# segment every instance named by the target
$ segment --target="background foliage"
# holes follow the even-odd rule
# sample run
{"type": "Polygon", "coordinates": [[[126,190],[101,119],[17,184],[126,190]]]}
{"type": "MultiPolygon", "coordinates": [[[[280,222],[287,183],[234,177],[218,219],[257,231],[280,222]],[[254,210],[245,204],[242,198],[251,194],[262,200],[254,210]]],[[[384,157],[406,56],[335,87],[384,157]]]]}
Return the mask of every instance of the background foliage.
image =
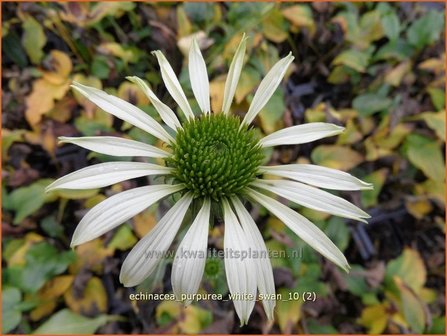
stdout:
{"type": "MultiPolygon", "coordinates": [[[[444,294],[445,96],[444,11],[443,4],[403,3],[326,3],[302,4],[218,3],[155,4],[112,2],[104,3],[3,3],[2,139],[3,275],[3,333],[178,333],[291,333],[444,333],[444,294]],[[157,117],[145,96],[124,77],[132,74],[146,79],[163,101],[176,108],[163,85],[151,50],[162,49],[179,75],[188,97],[192,97],[185,58],[192,34],[197,34],[210,72],[213,111],[221,107],[226,70],[243,32],[249,34],[248,55],[236,96],[235,113],[243,115],[263,74],[281,57],[292,51],[296,59],[285,81],[255,122],[265,135],[283,127],[310,121],[325,121],[347,126],[342,136],[300,146],[284,146],[271,151],[271,163],[310,162],[347,171],[374,184],[374,191],[341,193],[373,216],[368,226],[303,209],[298,209],[326,232],[346,254],[353,268],[347,275],[306,246],[278,220],[257,207],[252,210],[271,250],[302,253],[302,259],[273,258],[277,291],[287,297],[289,292],[316,292],[316,301],[278,301],[275,323],[266,320],[261,305],[257,303],[248,326],[240,329],[231,302],[201,301],[186,309],[171,301],[129,301],[129,294],[136,290],[124,288],[118,282],[119,267],[130,248],[153,226],[167,206],[152,207],[110,234],[72,250],[68,247],[72,231],[88,209],[113,193],[147,182],[144,178],[125,182],[101,190],[44,192],[44,187],[56,178],[90,163],[117,160],[70,145],[57,146],[57,136],[102,134],[124,136],[157,145],[155,139],[110,116],[68,88],[72,80],[103,89],[133,103],[157,117]]],[[[222,261],[213,258],[208,263],[202,291],[227,294],[222,261]]],[[[166,260],[154,275],[139,287],[136,291],[170,293],[170,260],[166,260]]],[[[210,246],[222,249],[223,227],[217,224],[211,231],[210,246]]]]}

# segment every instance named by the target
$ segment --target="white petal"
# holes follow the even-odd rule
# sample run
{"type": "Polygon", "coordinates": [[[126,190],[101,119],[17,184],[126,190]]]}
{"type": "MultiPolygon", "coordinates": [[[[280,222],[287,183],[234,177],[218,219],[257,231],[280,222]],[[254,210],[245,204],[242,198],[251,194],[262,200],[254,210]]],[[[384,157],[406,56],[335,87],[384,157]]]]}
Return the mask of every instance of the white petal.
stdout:
{"type": "Polygon", "coordinates": [[[233,303],[242,325],[246,324],[254,307],[256,296],[256,289],[257,285],[255,276],[256,268],[253,259],[249,257],[249,246],[247,238],[228,202],[224,199],[223,201],[225,228],[224,238],[225,258],[225,267],[228,286],[230,292],[233,296],[233,303]]]}
{"type": "Polygon", "coordinates": [[[261,82],[256,92],[252,102],[247,113],[244,118],[243,123],[250,124],[256,116],[267,103],[281,82],[289,66],[293,62],[294,57],[289,52],[289,55],[277,62],[270,70],[261,82]]]}
{"type": "Polygon", "coordinates": [[[233,205],[251,248],[254,253],[257,253],[259,257],[254,259],[257,266],[257,285],[260,295],[264,298],[263,303],[266,314],[269,319],[273,320],[273,312],[276,304],[275,295],[275,288],[273,272],[267,249],[262,236],[256,224],[250,214],[245,208],[238,198],[234,197],[232,200],[233,205]]]}
{"type": "Polygon", "coordinates": [[[194,37],[189,53],[189,73],[191,85],[193,92],[198,103],[201,109],[205,114],[210,112],[210,101],[209,86],[209,82],[206,65],[198,44],[194,37]]]}
{"type": "Polygon", "coordinates": [[[171,129],[175,130],[182,127],[177,117],[173,111],[166,105],[158,99],[158,98],[145,82],[137,76],[129,76],[125,78],[138,85],[143,92],[144,92],[151,102],[152,104],[159,114],[161,118],[171,129]]]}
{"type": "Polygon", "coordinates": [[[110,230],[123,223],[164,197],[181,190],[185,187],[181,185],[152,185],[143,187],[131,189],[117,194],[108,198],[95,206],[84,216],[74,232],[71,244],[72,247],[92,240],[100,236],[110,230]]]}
{"type": "MultiPolygon", "coordinates": [[[[180,301],[182,294],[188,294],[186,295],[196,294],[199,288],[202,277],[204,272],[207,252],[208,233],[210,218],[210,200],[205,200],[203,205],[197,216],[178,247],[174,260],[172,269],[171,280],[173,291],[180,301]]],[[[185,305],[191,304],[191,299],[185,300],[185,305]]]]}
{"type": "Polygon", "coordinates": [[[372,184],[364,182],[357,178],[345,172],[338,170],[321,166],[308,164],[288,164],[290,165],[268,166],[264,166],[260,168],[260,172],[283,177],[302,182],[322,188],[338,190],[358,190],[373,189],[372,184]]]}
{"type": "Polygon", "coordinates": [[[105,92],[95,88],[86,86],[76,82],[73,82],[72,87],[103,110],[125,121],[168,143],[170,142],[174,142],[174,140],[159,123],[143,111],[137,107],[117,97],[110,95],[105,92]]]}
{"type": "Polygon", "coordinates": [[[370,216],[365,212],[346,200],[330,193],[302,183],[292,181],[280,180],[256,180],[252,185],[272,192],[293,202],[315,210],[329,213],[334,215],[366,222],[363,218],[370,218],[370,216]]]}
{"type": "Polygon", "coordinates": [[[247,188],[247,193],[253,200],[258,202],[277,217],[285,224],[296,234],[308,244],[323,255],[346,271],[349,271],[349,265],[344,255],[330,239],[316,226],[307,219],[279,202],[271,198],[249,188],[247,188]]]}
{"type": "Polygon", "coordinates": [[[323,138],[336,135],[342,132],[344,128],[330,123],[314,122],[316,123],[311,123],[289,127],[275,132],[261,139],[260,143],[262,147],[268,147],[282,145],[287,145],[307,143],[323,138]]]}
{"type": "Polygon", "coordinates": [[[122,266],[120,274],[120,282],[126,287],[136,286],[149,276],[156,267],[161,259],[166,257],[165,255],[175,236],[181,224],[193,198],[191,194],[188,193],[179,200],[163,217],[154,228],[137,243],[126,258],[122,266]]]}
{"type": "Polygon", "coordinates": [[[174,71],[162,52],[160,50],[151,52],[156,56],[159,63],[161,72],[162,78],[168,91],[176,102],[187,118],[187,119],[194,118],[194,115],[192,111],[188,101],[186,97],[174,71]]]}
{"type": "Polygon", "coordinates": [[[114,156],[136,156],[158,158],[164,158],[169,156],[170,154],[154,146],[137,141],[127,139],[118,137],[106,136],[92,136],[88,137],[59,137],[60,143],[71,143],[98,153],[114,156]]]}
{"type": "Polygon", "coordinates": [[[228,114],[231,106],[238,83],[244,61],[244,58],[246,50],[246,41],[247,39],[244,34],[240,43],[236,51],[230,66],[225,85],[224,93],[223,104],[222,110],[224,114],[228,114]]]}
{"type": "Polygon", "coordinates": [[[46,188],[46,192],[56,189],[91,189],[105,187],[126,180],[143,176],[154,175],[164,175],[169,174],[172,170],[172,168],[160,166],[155,164],[138,162],[107,162],[86,167],[71,173],[60,178],[52,183],[46,188]]]}

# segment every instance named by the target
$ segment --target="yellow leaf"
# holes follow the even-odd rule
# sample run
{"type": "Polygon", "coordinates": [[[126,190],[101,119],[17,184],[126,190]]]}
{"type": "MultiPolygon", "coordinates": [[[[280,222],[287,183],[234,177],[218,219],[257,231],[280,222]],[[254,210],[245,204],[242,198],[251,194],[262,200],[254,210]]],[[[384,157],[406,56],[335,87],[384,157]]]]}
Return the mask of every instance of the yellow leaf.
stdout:
{"type": "Polygon", "coordinates": [[[387,72],[385,76],[385,82],[396,87],[400,85],[402,80],[407,73],[411,70],[412,66],[411,61],[407,60],[406,60],[387,72]]]}
{"type": "Polygon", "coordinates": [[[404,316],[411,329],[414,333],[419,334],[423,333],[426,323],[426,312],[428,309],[425,304],[421,301],[413,290],[409,287],[397,276],[395,276],[394,281],[400,292],[401,309],[404,316]]]}
{"type": "Polygon", "coordinates": [[[286,40],[288,36],[287,30],[284,29],[284,23],[283,16],[278,9],[270,10],[268,17],[267,15],[262,22],[262,30],[266,38],[276,43],[280,43],[286,40]]]}
{"type": "Polygon", "coordinates": [[[316,26],[312,14],[312,12],[308,6],[304,5],[296,5],[289,7],[285,8],[282,12],[285,18],[291,22],[295,26],[301,28],[307,28],[311,36],[315,35],[316,30],[316,26]]]}
{"type": "Polygon", "coordinates": [[[366,307],[362,311],[360,319],[358,321],[361,325],[367,328],[369,334],[381,334],[385,329],[388,323],[388,317],[387,312],[388,306],[385,302],[384,303],[378,304],[366,307]]]}
{"type": "Polygon", "coordinates": [[[337,144],[341,145],[346,144],[353,144],[361,140],[363,137],[356,125],[352,119],[350,119],[346,122],[345,126],[345,130],[339,135],[337,140],[337,144]]]}
{"type": "Polygon", "coordinates": [[[444,72],[445,72],[445,54],[443,53],[441,57],[437,58],[433,58],[427,59],[419,64],[418,67],[420,69],[432,72],[436,74],[440,74],[444,72]]]}
{"type": "MultiPolygon", "coordinates": [[[[373,140],[378,147],[391,150],[396,148],[405,138],[412,130],[414,128],[410,125],[404,124],[399,124],[392,129],[391,130],[389,126],[389,122],[383,122],[379,128],[373,136],[373,140]]],[[[385,120],[389,121],[389,118],[382,119],[385,120]]]]}
{"type": "Polygon", "coordinates": [[[211,81],[210,86],[210,90],[211,108],[214,113],[219,113],[222,111],[224,90],[225,86],[226,76],[220,76],[211,81]]]}
{"type": "MultiPolygon", "coordinates": [[[[290,334],[300,319],[301,317],[301,307],[304,301],[300,300],[278,300],[275,310],[276,319],[278,322],[281,332],[285,334],[290,334]]],[[[289,297],[289,290],[282,288],[278,292],[282,297],[287,298],[289,297]]]]}
{"type": "Polygon", "coordinates": [[[71,275],[64,275],[62,276],[58,276],[54,278],[49,281],[40,289],[38,293],[38,297],[40,302],[38,306],[31,312],[30,316],[33,321],[37,321],[50,314],[54,311],[57,303],[57,299],[65,293],[70,287],[75,277],[71,275]]]}
{"type": "Polygon", "coordinates": [[[155,214],[153,210],[147,210],[135,216],[133,220],[133,224],[134,230],[138,237],[141,238],[144,236],[156,225],[157,221],[155,214]]]}
{"type": "Polygon", "coordinates": [[[177,31],[177,35],[178,39],[191,34],[192,30],[192,26],[190,21],[185,11],[183,6],[178,6],[176,7],[177,21],[177,27],[178,27],[177,31]]]}
{"type": "MultiPolygon", "coordinates": [[[[93,87],[98,89],[102,89],[102,83],[98,78],[91,76],[86,77],[82,74],[75,74],[73,77],[73,81],[79,82],[81,84],[93,87]]],[[[77,91],[73,90],[72,91],[74,96],[77,102],[84,107],[84,108],[89,116],[90,115],[97,109],[97,106],[77,91]]]]}
{"type": "Polygon", "coordinates": [[[421,119],[425,121],[429,127],[435,131],[440,140],[445,141],[446,135],[445,127],[446,121],[446,115],[445,111],[441,111],[437,112],[425,112],[421,114],[417,115],[418,119],[421,119]]]}
{"type": "Polygon", "coordinates": [[[45,301],[39,304],[36,308],[31,311],[30,316],[31,320],[34,321],[38,321],[43,318],[51,314],[55,309],[57,305],[57,303],[54,299],[49,301],[45,301]]]}
{"type": "Polygon", "coordinates": [[[50,111],[54,106],[54,100],[62,98],[65,95],[69,88],[70,83],[67,81],[61,84],[54,84],[42,78],[41,78],[34,81],[31,94],[26,98],[26,102],[27,108],[25,112],[25,116],[30,125],[34,128],[41,120],[43,115],[50,111]]]}
{"type": "Polygon", "coordinates": [[[25,257],[27,252],[32,245],[39,242],[43,241],[43,237],[35,233],[31,232],[25,235],[25,243],[12,254],[8,262],[8,266],[20,266],[25,264],[25,257]]]}
{"type": "Polygon", "coordinates": [[[107,309],[107,294],[105,289],[100,279],[96,277],[92,277],[87,283],[84,289],[81,293],[77,293],[77,289],[73,288],[65,293],[64,298],[67,305],[69,307],[75,312],[87,315],[95,315],[99,312],[104,313],[107,309]]]}
{"type": "Polygon", "coordinates": [[[183,309],[184,318],[180,319],[178,324],[180,328],[180,333],[193,334],[197,334],[203,329],[209,325],[212,320],[212,315],[211,311],[200,307],[195,305],[191,305],[183,309]]]}
{"type": "Polygon", "coordinates": [[[140,90],[138,86],[135,84],[127,81],[122,83],[121,84],[118,89],[117,94],[118,97],[134,105],[148,105],[149,101],[147,97],[142,90],[140,90]]]}
{"type": "Polygon", "coordinates": [[[435,302],[438,297],[438,294],[436,290],[428,288],[422,288],[419,294],[420,298],[425,302],[429,304],[435,302]]]}
{"type": "Polygon", "coordinates": [[[421,219],[428,214],[433,210],[433,208],[430,202],[426,199],[407,199],[405,203],[408,212],[416,218],[421,219]]]}
{"type": "Polygon", "coordinates": [[[345,171],[349,170],[361,163],[364,159],[362,155],[348,147],[336,145],[321,145],[314,149],[311,155],[312,160],[317,164],[331,168],[339,169],[345,171]]]}
{"type": "Polygon", "coordinates": [[[426,279],[426,270],[422,259],[418,251],[409,248],[405,248],[401,256],[389,262],[387,266],[386,275],[387,279],[393,278],[397,276],[402,280],[412,289],[417,293],[421,290],[425,283],[426,279]]]}
{"type": "Polygon", "coordinates": [[[61,51],[57,50],[52,50],[50,53],[50,57],[47,63],[49,64],[49,71],[42,71],[43,78],[50,83],[56,85],[62,85],[66,83],[69,75],[70,75],[72,68],[72,63],[68,55],[61,51]]]}
{"type": "Polygon", "coordinates": [[[91,270],[100,272],[103,266],[103,262],[106,257],[113,255],[113,249],[105,248],[102,239],[98,238],[83,244],[76,247],[76,252],[77,256],[76,261],[69,266],[69,270],[71,274],[75,274],[79,272],[81,268],[85,268],[91,270]]]}
{"type": "Polygon", "coordinates": [[[424,182],[416,185],[415,188],[415,194],[418,195],[426,195],[431,198],[437,201],[441,204],[445,204],[445,185],[444,183],[440,183],[437,181],[431,180],[429,179],[424,182]]]}
{"type": "Polygon", "coordinates": [[[39,297],[43,299],[54,299],[59,297],[65,293],[71,285],[73,283],[74,277],[73,275],[61,275],[63,276],[58,276],[52,279],[45,284],[39,291],[39,297]]]}
{"type": "Polygon", "coordinates": [[[125,63],[133,63],[137,61],[138,60],[138,56],[135,52],[131,50],[127,50],[121,45],[115,42],[102,42],[97,48],[98,52],[101,53],[105,55],[112,55],[120,59],[125,63]]]}

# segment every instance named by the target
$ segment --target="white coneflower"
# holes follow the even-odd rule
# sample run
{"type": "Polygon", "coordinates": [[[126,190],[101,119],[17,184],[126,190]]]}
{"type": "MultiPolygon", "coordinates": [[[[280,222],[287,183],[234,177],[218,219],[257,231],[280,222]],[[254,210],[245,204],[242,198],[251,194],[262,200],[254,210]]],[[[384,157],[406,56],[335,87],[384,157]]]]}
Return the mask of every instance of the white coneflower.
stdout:
{"type": "Polygon", "coordinates": [[[144,81],[136,77],[128,77],[144,91],[164,122],[173,132],[169,132],[145,112],[125,101],[97,89],[74,82],[72,87],[105,111],[149,133],[165,143],[165,150],[136,141],[111,136],[61,137],[62,142],[75,144],[96,152],[116,156],[134,156],[164,159],[165,165],[137,162],[112,162],[97,164],[66,175],[50,185],[47,190],[100,188],[133,178],[151,175],[165,176],[166,184],[144,186],[118,193],[95,206],[85,215],[75,230],[71,245],[75,246],[89,241],[116,227],[163,198],[178,192],[180,198],[151,231],[136,244],[123,263],[119,280],[126,286],[138,285],[151,274],[172,243],[189,208],[194,202],[200,209],[179,246],[173,263],[172,276],[173,291],[179,298],[197,293],[204,270],[211,209],[217,205],[222,208],[225,225],[224,249],[235,253],[225,255],[225,269],[230,293],[243,299],[233,301],[242,324],[247,323],[256,299],[256,293],[262,294],[264,308],[268,318],[272,320],[275,303],[275,290],[272,268],[261,233],[243,204],[245,200],[259,203],[282,221],[301,238],[324,256],[345,270],[350,269],[346,258],[319,228],[295,211],[263,193],[267,191],[309,208],[361,221],[370,216],[344,199],[315,187],[340,190],[353,190],[370,189],[370,185],[344,172],[309,164],[293,164],[277,166],[262,166],[265,147],[300,144],[339,134],[344,128],[330,123],[312,123],[285,128],[260,139],[250,124],[272,96],[294,58],[290,54],[275,64],[262,81],[243,120],[230,114],[230,108],[241,72],[246,48],[246,37],[240,43],[231,64],[225,87],[222,111],[210,111],[209,82],[205,63],[197,42],[193,41],[189,56],[189,71],[192,89],[201,111],[201,115],[195,116],[173,70],[162,53],[155,51],[165,86],[187,118],[182,124],[173,111],[158,99],[144,81]],[[282,179],[265,180],[263,174],[274,175],[282,179]],[[258,257],[246,257],[249,250],[258,252],[258,257]]]}

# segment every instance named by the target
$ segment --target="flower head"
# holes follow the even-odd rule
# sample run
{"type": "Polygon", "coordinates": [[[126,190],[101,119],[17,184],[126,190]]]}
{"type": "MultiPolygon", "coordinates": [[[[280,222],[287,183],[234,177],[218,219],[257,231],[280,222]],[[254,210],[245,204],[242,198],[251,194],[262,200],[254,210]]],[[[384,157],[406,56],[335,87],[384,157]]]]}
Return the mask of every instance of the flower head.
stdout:
{"type": "Polygon", "coordinates": [[[234,305],[242,324],[247,322],[255,303],[256,293],[262,294],[264,308],[269,319],[273,318],[275,289],[272,268],[264,241],[256,224],[244,205],[247,200],[258,203],[275,215],[300,237],[324,256],[345,270],[349,269],[347,259],[319,228],[298,213],[264,193],[273,193],[298,204],[335,215],[362,221],[369,217],[365,212],[340,197],[319,189],[352,190],[371,189],[370,185],[344,172],[309,164],[294,164],[275,166],[262,166],[265,147],[300,144],[339,134],[344,127],[326,123],[313,123],[288,127],[261,138],[250,125],[274,93],[294,58],[289,54],[274,65],[259,85],[249,109],[242,120],[229,112],[243,65],[247,39],[243,37],[234,56],[225,85],[222,111],[210,111],[209,84],[206,65],[197,42],[193,41],[189,55],[189,72],[192,89],[202,113],[195,116],[174,72],[161,51],[154,52],[160,66],[163,82],[184,115],[185,122],[180,122],[176,114],[156,96],[145,82],[136,76],[127,78],[136,83],[147,96],[170,131],[132,104],[97,89],[74,82],[72,87],[105,111],[149,133],[165,143],[164,149],[128,139],[108,136],[62,137],[62,142],[75,144],[96,152],[116,156],[131,156],[163,159],[164,164],[140,162],[110,162],[93,165],[64,176],[50,185],[47,190],[60,189],[83,189],[105,187],[128,179],[152,175],[164,177],[164,183],[140,187],[121,192],[96,205],[83,218],[75,230],[71,245],[75,246],[96,238],[116,227],[163,198],[173,194],[179,194],[178,200],[151,231],[136,244],[123,263],[119,280],[126,286],[138,285],[151,274],[173,241],[191,205],[196,204],[199,210],[179,246],[174,260],[171,279],[174,293],[179,297],[197,293],[205,269],[208,233],[212,209],[220,207],[225,225],[224,250],[236,252],[226,256],[224,262],[229,291],[235,296],[234,305]],[[247,257],[249,249],[258,252],[258,258],[247,257]],[[265,173],[278,179],[262,179],[265,173]]]}

